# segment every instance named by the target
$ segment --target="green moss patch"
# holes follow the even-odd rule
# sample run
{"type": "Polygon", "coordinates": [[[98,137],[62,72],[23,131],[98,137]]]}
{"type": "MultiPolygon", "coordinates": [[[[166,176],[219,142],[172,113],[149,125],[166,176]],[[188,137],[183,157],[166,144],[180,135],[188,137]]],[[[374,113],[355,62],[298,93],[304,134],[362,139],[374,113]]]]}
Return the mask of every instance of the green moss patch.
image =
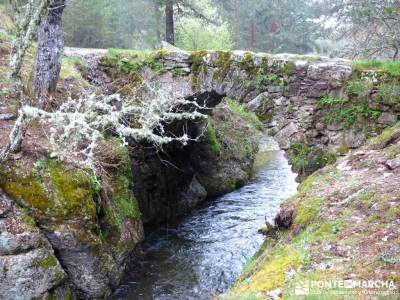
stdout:
{"type": "Polygon", "coordinates": [[[79,57],[75,57],[71,56],[72,57],[64,57],[62,61],[61,71],[60,74],[60,78],[65,80],[72,79],[77,80],[81,80],[82,78],[87,76],[88,68],[88,64],[79,57]]]}
{"type": "Polygon", "coordinates": [[[33,266],[34,266],[37,268],[47,269],[52,268],[58,265],[58,263],[55,257],[54,256],[49,254],[49,255],[42,259],[33,262],[33,266]]]}
{"type": "Polygon", "coordinates": [[[217,51],[217,58],[215,63],[217,67],[213,76],[214,81],[215,80],[223,80],[226,76],[231,66],[232,62],[232,53],[228,51],[217,51]]]}
{"type": "Polygon", "coordinates": [[[227,105],[230,110],[238,114],[246,120],[248,124],[250,124],[255,128],[258,130],[263,131],[264,129],[264,125],[260,120],[253,112],[247,111],[244,105],[236,101],[231,99],[227,99],[227,105]]]}
{"type": "Polygon", "coordinates": [[[245,71],[249,76],[254,77],[257,73],[257,69],[254,63],[254,58],[253,53],[249,52],[245,52],[243,60],[239,63],[240,68],[245,71]]]}
{"type": "Polygon", "coordinates": [[[110,176],[106,180],[108,202],[105,203],[104,208],[107,224],[112,227],[113,227],[118,233],[125,221],[130,220],[139,220],[141,216],[137,201],[132,192],[133,177],[131,167],[131,162],[127,148],[123,146],[119,140],[115,139],[108,139],[107,145],[111,151],[112,160],[116,161],[118,166],[110,172],[110,176]]]}
{"type": "Polygon", "coordinates": [[[207,72],[207,67],[205,63],[204,62],[204,57],[207,56],[208,52],[209,51],[203,50],[202,51],[198,51],[194,52],[191,53],[191,58],[192,62],[191,69],[191,74],[192,86],[197,86],[198,80],[198,78],[201,72],[207,72]]]}
{"type": "Polygon", "coordinates": [[[213,126],[212,121],[208,121],[207,128],[207,134],[208,140],[210,144],[211,149],[214,154],[219,155],[221,151],[221,145],[217,138],[215,130],[213,126]]]}
{"type": "Polygon", "coordinates": [[[369,147],[374,149],[385,148],[391,141],[400,137],[400,123],[398,123],[394,126],[386,129],[378,136],[369,140],[367,144],[369,147]]]}
{"type": "Polygon", "coordinates": [[[0,179],[0,187],[9,195],[23,206],[31,209],[35,217],[39,219],[48,219],[60,222],[65,219],[96,220],[96,209],[94,197],[97,192],[96,188],[91,177],[87,175],[84,171],[77,169],[66,169],[62,164],[55,160],[45,160],[37,162],[35,167],[30,170],[22,170],[15,166],[6,171],[2,170],[2,175],[0,179]]]}
{"type": "Polygon", "coordinates": [[[126,76],[134,86],[139,86],[142,82],[142,77],[140,73],[145,66],[151,69],[154,75],[158,75],[166,72],[162,59],[166,54],[165,50],[156,51],[137,51],[117,49],[109,49],[107,55],[104,56],[101,61],[105,72],[114,80],[122,76],[126,76]]]}

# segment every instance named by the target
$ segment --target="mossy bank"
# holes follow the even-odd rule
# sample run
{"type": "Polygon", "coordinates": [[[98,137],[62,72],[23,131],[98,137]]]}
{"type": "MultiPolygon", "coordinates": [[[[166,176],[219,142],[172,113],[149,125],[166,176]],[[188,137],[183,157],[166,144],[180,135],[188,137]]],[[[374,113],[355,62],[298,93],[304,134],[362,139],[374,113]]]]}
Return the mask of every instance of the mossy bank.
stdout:
{"type": "MultiPolygon", "coordinates": [[[[265,241],[264,245],[257,255],[249,261],[241,278],[222,299],[264,299],[270,297],[282,297],[286,299],[296,299],[295,288],[297,283],[314,281],[367,280],[379,280],[393,282],[392,288],[373,289],[388,299],[399,293],[398,283],[400,278],[398,221],[400,216],[400,191],[398,183],[400,172],[400,128],[399,123],[368,142],[366,146],[351,152],[337,162],[318,171],[309,177],[301,184],[295,197],[284,202],[275,220],[277,231],[265,241]]],[[[338,288],[320,287],[310,288],[309,297],[324,297],[324,299],[336,299],[341,291],[346,295],[346,288],[338,288]]],[[[352,289],[355,294],[351,294],[352,299],[365,299],[361,289],[352,289]]]]}

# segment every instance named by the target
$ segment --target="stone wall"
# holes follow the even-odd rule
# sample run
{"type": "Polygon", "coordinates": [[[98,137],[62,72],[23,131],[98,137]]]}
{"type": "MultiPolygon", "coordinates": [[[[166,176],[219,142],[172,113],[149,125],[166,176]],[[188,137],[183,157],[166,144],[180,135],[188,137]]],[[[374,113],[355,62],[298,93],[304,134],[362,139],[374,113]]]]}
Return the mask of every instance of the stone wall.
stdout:
{"type": "Polygon", "coordinates": [[[354,68],[351,61],[317,56],[283,54],[273,55],[240,51],[227,52],[215,51],[203,51],[192,53],[174,50],[168,53],[164,58],[167,69],[174,70],[180,69],[182,73],[191,77],[194,90],[198,92],[213,91],[246,104],[248,109],[255,112],[265,124],[269,133],[275,137],[282,149],[291,151],[291,144],[300,143],[311,149],[332,149],[342,151],[360,147],[368,136],[375,135],[388,125],[393,125],[400,117],[400,94],[398,90],[399,78],[390,75],[381,70],[358,70],[354,68]]]}

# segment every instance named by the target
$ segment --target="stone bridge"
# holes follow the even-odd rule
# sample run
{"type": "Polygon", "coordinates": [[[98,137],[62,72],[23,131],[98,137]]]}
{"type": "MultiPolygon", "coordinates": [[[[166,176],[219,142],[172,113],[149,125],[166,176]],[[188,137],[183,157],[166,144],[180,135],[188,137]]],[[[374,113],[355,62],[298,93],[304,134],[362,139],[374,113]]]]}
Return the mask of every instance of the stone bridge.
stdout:
{"type": "Polygon", "coordinates": [[[392,87],[398,83],[398,78],[393,78],[383,72],[371,70],[357,70],[349,60],[307,55],[278,54],[274,55],[241,51],[224,52],[220,51],[202,51],[191,53],[175,49],[162,56],[167,69],[177,74],[189,75],[194,93],[217,92],[245,104],[249,110],[254,111],[266,125],[270,134],[274,136],[284,150],[289,149],[291,143],[301,141],[311,147],[348,148],[359,148],[370,134],[374,134],[386,126],[394,124],[398,120],[400,113],[399,99],[388,96],[384,99],[378,86],[392,87]]]}

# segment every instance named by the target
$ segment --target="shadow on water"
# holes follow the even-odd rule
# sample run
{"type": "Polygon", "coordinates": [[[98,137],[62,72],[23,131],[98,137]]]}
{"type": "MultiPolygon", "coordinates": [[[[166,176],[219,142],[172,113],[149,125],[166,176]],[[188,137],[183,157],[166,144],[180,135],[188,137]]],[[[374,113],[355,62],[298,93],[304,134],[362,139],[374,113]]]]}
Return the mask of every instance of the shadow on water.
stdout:
{"type": "Polygon", "coordinates": [[[199,299],[211,299],[213,295],[225,292],[239,276],[247,260],[252,257],[262,244],[264,238],[256,231],[263,225],[265,217],[271,221],[279,208],[280,202],[296,193],[297,183],[283,152],[279,150],[276,144],[271,138],[265,137],[260,150],[255,166],[255,173],[249,184],[233,192],[223,196],[194,211],[192,215],[182,220],[174,226],[165,225],[149,233],[143,246],[144,257],[134,268],[129,271],[129,280],[116,293],[114,299],[158,299],[162,300],[199,299]]]}

